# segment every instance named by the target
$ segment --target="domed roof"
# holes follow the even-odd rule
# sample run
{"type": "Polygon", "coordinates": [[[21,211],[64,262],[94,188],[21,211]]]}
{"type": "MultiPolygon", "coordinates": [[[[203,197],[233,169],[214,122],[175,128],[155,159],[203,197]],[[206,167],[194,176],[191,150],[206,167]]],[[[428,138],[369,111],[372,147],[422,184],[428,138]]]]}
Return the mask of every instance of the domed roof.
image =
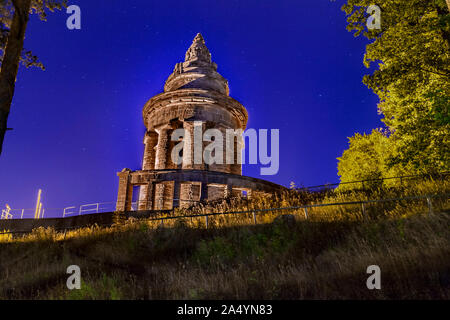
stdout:
{"type": "Polygon", "coordinates": [[[211,59],[211,55],[201,34],[199,32],[195,37],[185,56],[185,61],[176,64],[173,72],[166,81],[164,88],[164,92],[174,91],[179,89],[194,88],[216,91],[228,96],[229,94],[229,89],[227,80],[220,75],[217,71],[217,66],[211,59]]]}

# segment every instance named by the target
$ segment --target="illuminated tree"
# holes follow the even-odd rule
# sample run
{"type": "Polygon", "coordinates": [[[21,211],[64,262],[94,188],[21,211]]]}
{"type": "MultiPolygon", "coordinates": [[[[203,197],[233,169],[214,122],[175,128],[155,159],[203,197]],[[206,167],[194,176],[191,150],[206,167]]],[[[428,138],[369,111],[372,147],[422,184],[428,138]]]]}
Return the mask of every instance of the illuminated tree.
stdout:
{"type": "MultiPolygon", "coordinates": [[[[411,173],[430,173],[450,170],[450,118],[449,114],[450,96],[450,17],[448,3],[444,0],[385,0],[378,3],[381,10],[381,29],[368,30],[366,23],[369,15],[366,11],[368,6],[374,3],[370,0],[348,0],[342,9],[347,13],[348,31],[354,31],[356,36],[364,35],[370,42],[366,47],[364,63],[368,68],[375,63],[379,66],[370,74],[364,76],[363,82],[379,96],[378,111],[384,115],[383,121],[390,134],[388,138],[391,152],[385,162],[387,168],[392,168],[411,173]]],[[[341,166],[350,167],[349,163],[341,166]]],[[[355,167],[362,163],[354,163],[355,167]]],[[[339,161],[346,161],[344,157],[339,161]]]]}

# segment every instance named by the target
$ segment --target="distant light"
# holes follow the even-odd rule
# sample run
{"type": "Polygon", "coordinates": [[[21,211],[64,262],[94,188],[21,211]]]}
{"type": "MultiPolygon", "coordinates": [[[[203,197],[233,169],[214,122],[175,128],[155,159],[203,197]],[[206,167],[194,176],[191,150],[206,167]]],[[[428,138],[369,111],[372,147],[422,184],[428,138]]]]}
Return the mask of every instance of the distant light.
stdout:
{"type": "Polygon", "coordinates": [[[43,190],[39,189],[38,194],[36,205],[35,213],[35,217],[33,218],[38,219],[39,219],[41,207],[42,207],[41,199],[41,195],[42,191],[43,190]]]}

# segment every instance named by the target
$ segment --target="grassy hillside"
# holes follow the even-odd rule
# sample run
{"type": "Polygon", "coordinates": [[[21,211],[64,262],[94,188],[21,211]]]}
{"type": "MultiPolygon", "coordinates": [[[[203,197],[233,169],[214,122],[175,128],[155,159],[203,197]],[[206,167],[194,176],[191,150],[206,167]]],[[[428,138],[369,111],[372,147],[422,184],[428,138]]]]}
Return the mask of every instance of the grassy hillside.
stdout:
{"type": "MultiPolygon", "coordinates": [[[[352,207],[330,207],[312,212],[308,220],[302,219],[302,212],[282,212],[296,215],[296,221],[280,220],[273,222],[273,218],[281,213],[258,216],[258,225],[253,225],[250,216],[220,217],[210,220],[210,228],[204,229],[203,219],[166,223],[162,226],[149,221],[124,221],[111,228],[98,228],[94,227],[63,234],[41,229],[24,238],[14,239],[3,237],[0,248],[0,299],[245,299],[450,299],[450,231],[449,200],[435,203],[435,213],[428,215],[426,204],[412,201],[373,207],[371,219],[356,219],[352,207]],[[81,267],[82,290],[68,290],[66,268],[70,265],[77,265],[81,267]],[[381,269],[381,290],[368,290],[366,286],[367,277],[366,268],[370,265],[378,265],[381,269]]],[[[299,196],[286,195],[283,199],[255,199],[249,202],[224,203],[220,206],[236,208],[280,204],[293,204],[299,196]]],[[[352,199],[358,194],[336,195],[333,200],[352,199]]],[[[212,209],[197,207],[189,211],[203,211],[212,209]]],[[[319,201],[332,201],[334,197],[329,196],[319,201]]]]}

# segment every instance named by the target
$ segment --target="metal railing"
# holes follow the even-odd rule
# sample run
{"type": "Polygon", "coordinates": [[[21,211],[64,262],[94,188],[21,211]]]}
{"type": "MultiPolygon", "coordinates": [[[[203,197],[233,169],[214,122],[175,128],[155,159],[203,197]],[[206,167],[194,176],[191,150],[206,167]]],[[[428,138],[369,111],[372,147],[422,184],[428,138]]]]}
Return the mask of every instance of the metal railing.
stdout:
{"type": "MultiPolygon", "coordinates": [[[[116,202],[110,201],[112,202],[103,202],[84,204],[76,206],[70,206],[62,208],[45,208],[45,212],[44,209],[40,218],[57,218],[78,215],[94,213],[109,212],[114,211],[115,209],[116,202]]],[[[9,219],[35,219],[35,208],[25,208],[23,209],[11,209],[9,213],[11,215],[9,219]]]]}
{"type": "MultiPolygon", "coordinates": [[[[116,201],[110,201],[108,202],[103,202],[84,204],[77,206],[70,206],[62,208],[45,208],[40,218],[46,217],[49,218],[56,218],[61,217],[63,218],[78,215],[99,213],[106,212],[112,212],[116,210],[116,201]]],[[[21,219],[34,218],[35,212],[35,208],[26,208],[22,209],[3,209],[0,219],[21,219]]],[[[148,202],[144,200],[137,200],[132,202],[131,203],[131,211],[139,211],[139,204],[148,202]]],[[[172,199],[181,202],[191,202],[194,204],[200,203],[200,200],[182,199],[172,199]]]]}
{"type": "Polygon", "coordinates": [[[11,209],[7,204],[6,209],[3,209],[1,213],[0,219],[12,219],[13,216],[12,216],[11,212],[10,214],[11,209]]]}

